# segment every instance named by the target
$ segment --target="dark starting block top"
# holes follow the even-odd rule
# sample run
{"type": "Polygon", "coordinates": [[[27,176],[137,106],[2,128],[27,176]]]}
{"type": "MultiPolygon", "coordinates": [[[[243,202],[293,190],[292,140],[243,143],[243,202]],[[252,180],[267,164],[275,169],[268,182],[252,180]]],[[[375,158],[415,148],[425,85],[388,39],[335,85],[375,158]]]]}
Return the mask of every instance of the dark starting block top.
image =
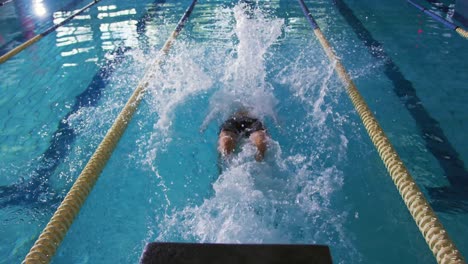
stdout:
{"type": "Polygon", "coordinates": [[[141,258],[140,264],[225,264],[323,264],[332,264],[331,256],[328,246],[316,245],[272,245],[250,244],[207,244],[185,243],[170,243],[152,242],[146,246],[141,258]]]}

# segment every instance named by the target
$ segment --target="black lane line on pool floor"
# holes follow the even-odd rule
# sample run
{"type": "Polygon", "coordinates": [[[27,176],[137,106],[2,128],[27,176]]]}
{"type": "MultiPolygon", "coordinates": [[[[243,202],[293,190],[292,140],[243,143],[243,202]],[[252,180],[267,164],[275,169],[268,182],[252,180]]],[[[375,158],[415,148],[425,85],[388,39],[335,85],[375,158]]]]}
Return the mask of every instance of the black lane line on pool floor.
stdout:
{"type": "Polygon", "coordinates": [[[101,96],[103,90],[107,85],[117,65],[123,61],[124,54],[129,48],[123,47],[119,47],[110,53],[114,59],[104,61],[103,65],[94,76],[91,82],[83,92],[75,98],[75,103],[71,109],[59,123],[57,129],[53,134],[50,145],[46,151],[40,156],[37,167],[31,174],[30,179],[21,181],[10,186],[0,186],[0,208],[9,205],[17,204],[24,205],[36,203],[48,203],[52,197],[45,196],[50,192],[48,180],[52,176],[56,169],[68,155],[70,150],[70,146],[76,138],[75,132],[68,122],[68,118],[79,111],[82,107],[91,107],[96,106],[101,96]]]}
{"type": "MultiPolygon", "coordinates": [[[[48,206],[53,205],[54,209],[63,198],[59,195],[51,193],[48,182],[50,177],[69,154],[70,147],[76,137],[75,131],[70,126],[67,121],[70,116],[76,113],[83,107],[91,107],[96,106],[100,99],[103,90],[108,84],[112,75],[117,67],[125,58],[125,53],[131,49],[122,45],[111,52],[111,59],[106,59],[105,63],[101,66],[86,89],[79,95],[75,99],[75,103],[71,109],[60,122],[57,129],[53,134],[50,145],[46,151],[40,156],[37,167],[32,173],[30,179],[21,181],[9,186],[0,186],[0,208],[11,205],[35,206],[40,205],[48,206]]],[[[146,31],[146,23],[152,20],[155,16],[158,5],[165,3],[165,0],[156,0],[153,5],[137,22],[137,31],[140,38],[146,31]]]]}
{"type": "Polygon", "coordinates": [[[427,188],[432,199],[431,204],[436,210],[455,213],[461,211],[465,212],[468,211],[468,173],[465,168],[464,162],[460,158],[458,153],[445,135],[439,124],[429,113],[424,107],[420,99],[417,95],[416,90],[411,82],[405,78],[398,66],[394,63],[390,56],[384,50],[384,46],[374,38],[352,11],[342,0],[333,0],[337,9],[351,27],[357,36],[368,49],[368,52],[377,59],[383,62],[384,72],[393,84],[394,91],[414,119],[418,127],[425,142],[427,148],[437,160],[444,171],[450,186],[439,188],[427,188]]]}

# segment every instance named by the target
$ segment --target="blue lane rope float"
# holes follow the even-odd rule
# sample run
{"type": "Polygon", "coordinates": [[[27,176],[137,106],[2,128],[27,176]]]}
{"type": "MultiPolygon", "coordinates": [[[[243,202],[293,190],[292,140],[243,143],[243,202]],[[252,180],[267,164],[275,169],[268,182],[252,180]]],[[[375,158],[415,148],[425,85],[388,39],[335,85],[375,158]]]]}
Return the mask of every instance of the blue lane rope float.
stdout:
{"type": "Polygon", "coordinates": [[[313,29],[315,34],[331,62],[335,64],[335,69],[345,88],[370,137],[396,186],[416,223],[439,264],[465,264],[465,261],[458,249],[449,237],[446,231],[415,182],[382,129],[377,120],[363,98],[349,75],[320,29],[303,0],[298,0],[304,14],[313,29]]]}
{"type": "MultiPolygon", "coordinates": [[[[141,101],[150,81],[154,76],[154,72],[153,68],[162,62],[157,58],[146,70],[144,75],[137,87],[105,136],[66,196],[33,246],[23,262],[28,264],[33,263],[49,263],[51,259],[55,254],[57,249],[80,210],[115,148],[118,142],[126,129],[141,101]]],[[[161,49],[163,56],[167,54],[192,12],[197,0],[193,1],[178,23],[176,28],[172,33],[161,49]]]]}
{"type": "Polygon", "coordinates": [[[416,3],[410,0],[406,0],[407,2],[411,4],[418,9],[428,15],[435,20],[443,24],[448,28],[455,31],[461,36],[468,39],[468,31],[458,26],[453,23],[446,20],[432,11],[427,9],[416,3]]]}
{"type": "Polygon", "coordinates": [[[49,28],[43,32],[35,36],[12,50],[0,57],[0,64],[4,63],[5,62],[14,56],[41,39],[65,24],[75,17],[83,12],[92,6],[101,1],[102,0],[94,0],[94,1],[90,3],[72,15],[68,17],[59,23],[49,28]]]}

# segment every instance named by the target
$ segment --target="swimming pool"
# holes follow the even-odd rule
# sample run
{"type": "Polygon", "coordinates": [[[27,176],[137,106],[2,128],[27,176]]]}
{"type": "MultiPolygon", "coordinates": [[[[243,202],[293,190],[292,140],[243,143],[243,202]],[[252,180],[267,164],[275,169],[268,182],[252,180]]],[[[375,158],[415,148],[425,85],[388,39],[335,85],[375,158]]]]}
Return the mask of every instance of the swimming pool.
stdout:
{"type": "MultiPolygon", "coordinates": [[[[136,263],[146,242],[155,240],[172,241],[255,243],[314,243],[330,245],[335,263],[435,263],[434,259],[398,194],[330,64],[295,1],[274,0],[257,3],[260,8],[252,10],[236,1],[200,1],[164,63],[157,71],[143,102],[54,259],[52,263],[136,263]],[[256,163],[252,158],[254,150],[248,144],[241,148],[228,167],[220,173],[217,165],[216,140],[219,124],[241,104],[249,106],[264,120],[272,139],[265,163],[256,163]]],[[[0,204],[0,263],[20,263],[136,86],[146,67],[153,59],[191,1],[104,1],[0,66],[2,97],[0,185],[4,186],[0,204]]],[[[467,197],[460,194],[467,175],[463,162],[468,160],[467,144],[463,131],[467,131],[466,88],[467,74],[465,41],[401,1],[306,1],[306,2],[419,185],[427,195],[449,233],[464,255],[468,254],[467,223],[467,197]],[[436,192],[446,186],[444,197],[436,192]]],[[[72,1],[63,5],[41,0],[42,7],[28,9],[25,3],[17,2],[1,8],[17,15],[6,22],[11,28],[34,24],[33,32],[38,33],[85,5],[86,1],[72,1]]],[[[24,41],[31,32],[3,34],[3,47],[15,39],[24,41]]]]}

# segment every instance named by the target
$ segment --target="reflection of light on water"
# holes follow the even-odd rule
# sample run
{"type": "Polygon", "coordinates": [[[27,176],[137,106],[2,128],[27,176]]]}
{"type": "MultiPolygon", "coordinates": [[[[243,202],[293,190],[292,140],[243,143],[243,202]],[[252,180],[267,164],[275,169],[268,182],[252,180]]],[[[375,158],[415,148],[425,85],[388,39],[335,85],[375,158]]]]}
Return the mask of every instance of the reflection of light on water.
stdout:
{"type": "Polygon", "coordinates": [[[44,4],[43,0],[33,0],[32,5],[33,3],[33,8],[36,15],[42,17],[46,15],[47,14],[47,10],[44,4]]]}
{"type": "Polygon", "coordinates": [[[112,50],[115,46],[120,45],[122,41],[124,41],[124,45],[128,47],[137,47],[138,45],[137,20],[127,20],[125,21],[116,22],[110,23],[102,23],[100,26],[100,30],[102,33],[101,39],[103,40],[102,48],[105,50],[112,50]]]}
{"type": "Polygon", "coordinates": [[[93,47],[89,47],[87,48],[77,48],[72,50],[68,52],[61,52],[61,56],[64,57],[75,55],[81,53],[89,52],[91,50],[95,48],[93,47]]]}
{"type": "MultiPolygon", "coordinates": [[[[101,39],[103,40],[102,45],[102,50],[111,50],[122,44],[128,47],[134,47],[138,46],[137,21],[121,18],[125,21],[120,21],[109,23],[104,23],[100,24],[99,28],[102,33],[101,39]]],[[[90,25],[80,26],[73,26],[73,24],[68,24],[57,29],[57,46],[60,47],[72,45],[78,43],[93,41],[93,30],[90,25]]],[[[99,6],[98,9],[101,12],[97,15],[99,19],[106,19],[116,17],[132,15],[137,14],[136,9],[129,9],[111,12],[105,12],[108,11],[116,10],[118,6],[112,5],[107,6],[99,6]]],[[[60,11],[53,14],[54,20],[54,24],[58,24],[72,15],[76,13],[76,11],[60,11]]],[[[83,52],[87,52],[92,48],[76,48],[62,53],[60,54],[63,56],[71,56],[83,52]]],[[[92,16],[88,15],[75,16],[75,20],[90,20],[92,16]]],[[[34,0],[37,1],[44,1],[42,0],[34,0]]]]}
{"type": "Polygon", "coordinates": [[[103,13],[99,13],[98,15],[98,19],[102,19],[106,17],[113,17],[129,15],[134,15],[138,12],[135,11],[137,10],[133,8],[134,9],[123,10],[115,12],[103,13]]]}
{"type": "MultiPolygon", "coordinates": [[[[56,34],[57,42],[57,47],[71,45],[76,43],[92,41],[93,37],[91,26],[87,25],[83,26],[74,26],[74,23],[68,23],[63,26],[56,29],[57,35],[56,34]]],[[[76,11],[62,11],[53,13],[54,20],[53,22],[57,25],[67,18],[76,13],[76,11]]],[[[92,16],[88,15],[75,16],[73,20],[90,20],[92,16]]]]}
{"type": "Polygon", "coordinates": [[[61,27],[56,30],[57,34],[57,46],[65,46],[81,42],[85,42],[90,41],[93,39],[92,31],[91,27],[87,26],[81,27],[80,27],[65,26],[61,27]]]}
{"type": "MultiPolygon", "coordinates": [[[[58,12],[55,12],[53,15],[54,19],[53,21],[55,25],[59,24],[65,20],[65,19],[74,14],[74,12],[69,12],[62,11],[58,12]]],[[[88,15],[78,15],[73,18],[75,20],[90,20],[92,16],[88,15]]]]}
{"type": "Polygon", "coordinates": [[[113,10],[117,8],[115,5],[111,5],[107,6],[98,6],[98,10],[100,11],[104,11],[113,10]]]}

